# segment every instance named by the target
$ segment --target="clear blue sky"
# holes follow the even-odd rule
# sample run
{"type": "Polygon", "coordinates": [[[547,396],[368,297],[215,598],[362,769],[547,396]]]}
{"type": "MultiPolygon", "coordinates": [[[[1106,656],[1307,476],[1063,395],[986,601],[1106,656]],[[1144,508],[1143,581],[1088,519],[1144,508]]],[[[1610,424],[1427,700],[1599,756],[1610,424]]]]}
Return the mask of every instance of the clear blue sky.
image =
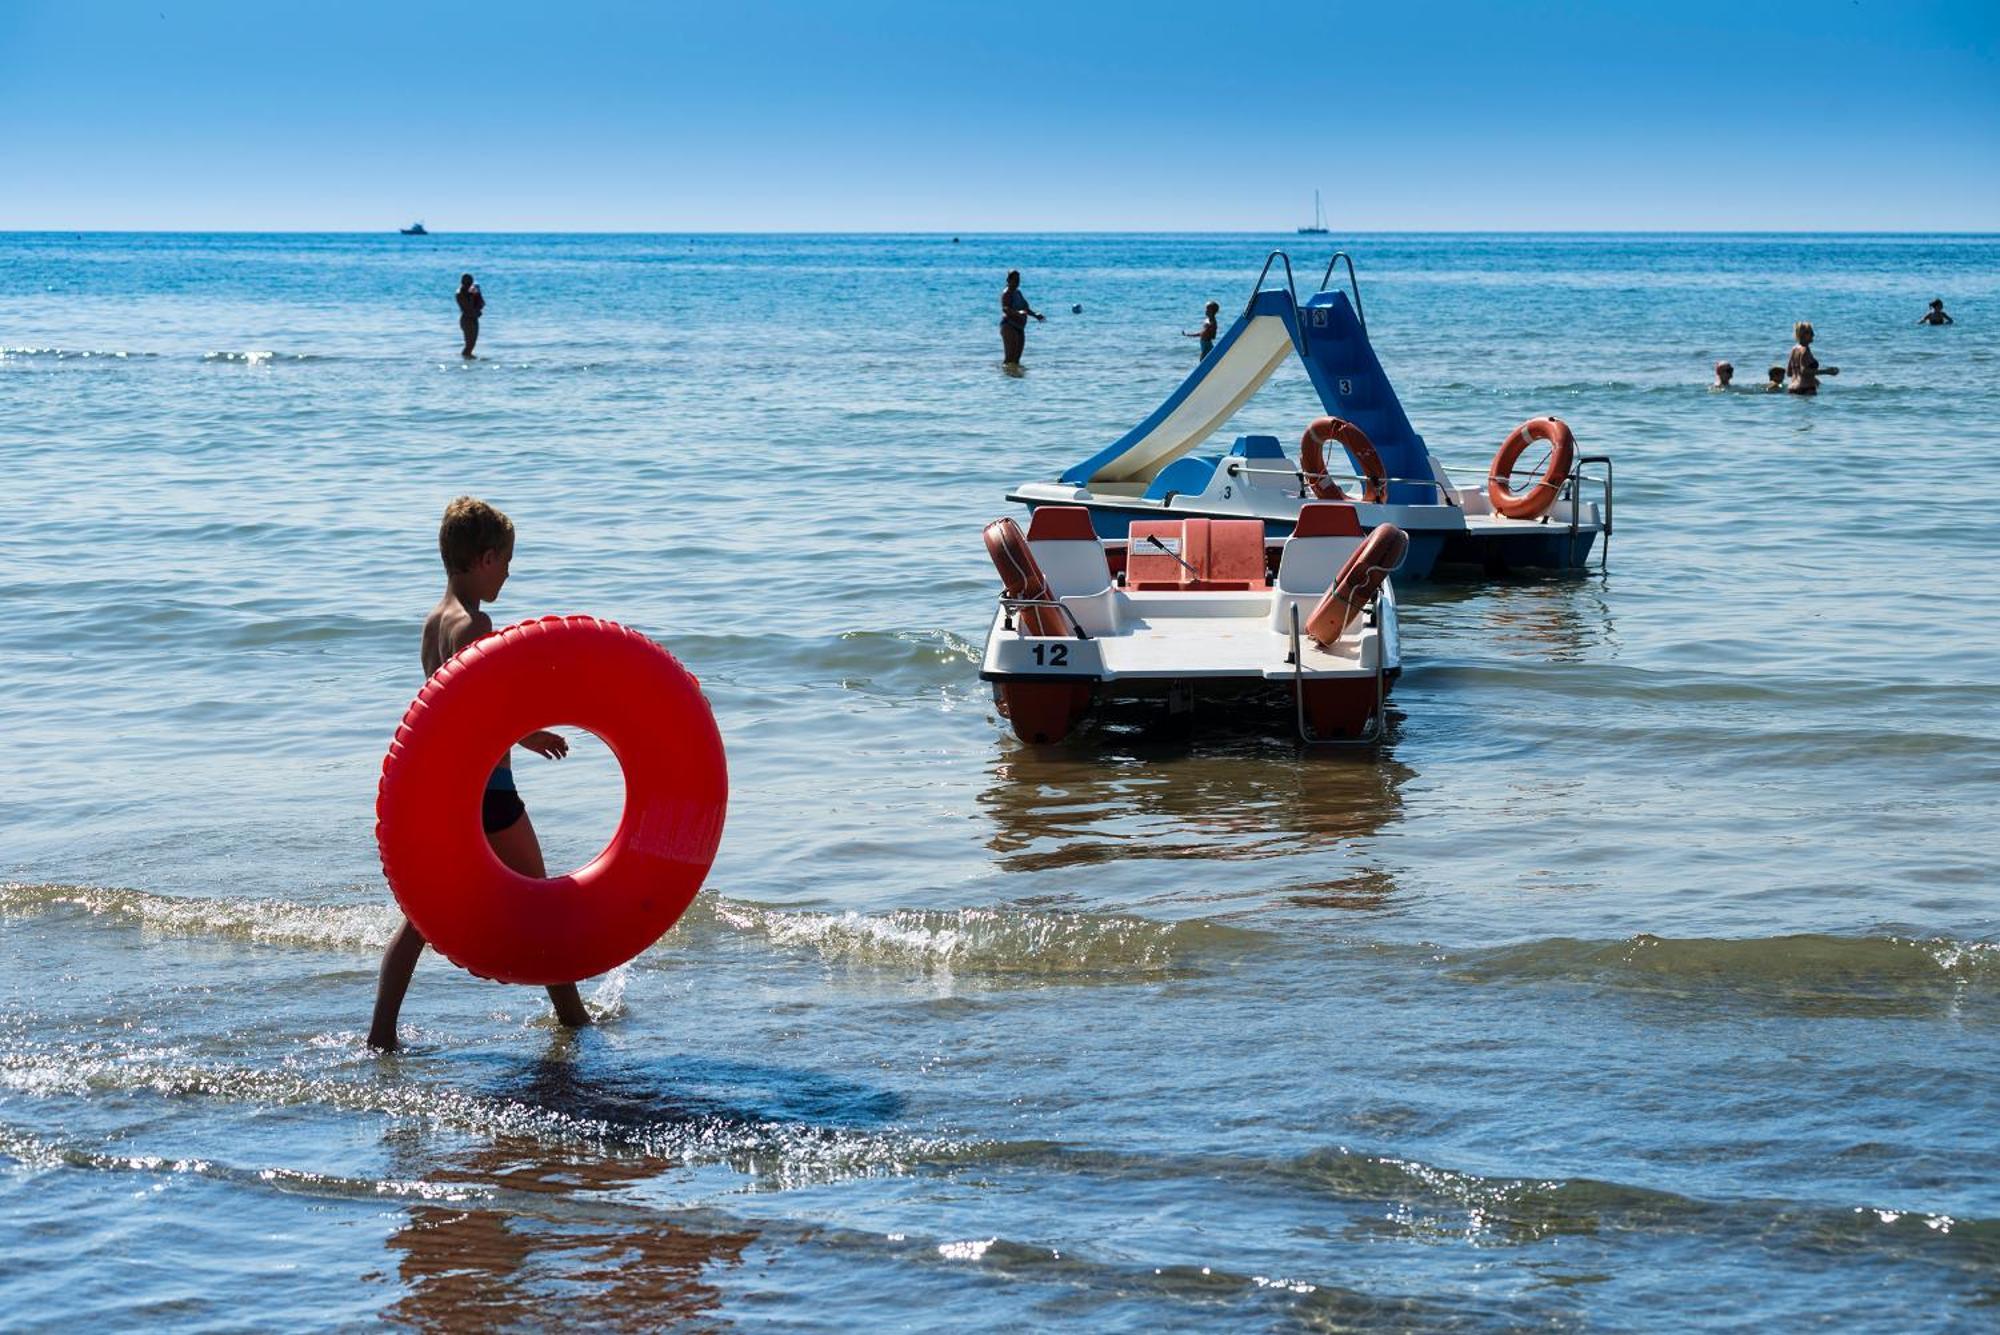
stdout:
{"type": "Polygon", "coordinates": [[[1782,4],[1565,4],[1504,0],[1056,3],[733,0],[705,5],[564,3],[109,3],[0,0],[0,228],[379,230],[421,216],[436,230],[1186,230],[1287,228],[1304,219],[1320,186],[1333,229],[2000,229],[2000,4],[1819,0],[1782,4]]]}

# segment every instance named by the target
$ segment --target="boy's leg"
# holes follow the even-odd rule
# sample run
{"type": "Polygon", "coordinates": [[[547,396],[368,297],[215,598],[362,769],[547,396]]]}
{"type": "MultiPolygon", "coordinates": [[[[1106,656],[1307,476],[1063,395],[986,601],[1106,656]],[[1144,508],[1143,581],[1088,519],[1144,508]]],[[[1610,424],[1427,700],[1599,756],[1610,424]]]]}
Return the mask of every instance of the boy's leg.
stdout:
{"type": "MultiPolygon", "coordinates": [[[[504,865],[525,876],[544,878],[547,874],[538,839],[528,815],[524,813],[505,829],[488,832],[489,843],[504,865]]],[[[560,1023],[568,1027],[582,1027],[591,1023],[589,1014],[582,1002],[574,984],[551,985],[547,990],[560,1023]]]]}
{"type": "Polygon", "coordinates": [[[396,1029],[400,1008],[416,963],[426,942],[406,918],[393,937],[383,957],[374,1012],[368,1042],[372,1046],[386,1051],[397,1047],[396,1029]]]}

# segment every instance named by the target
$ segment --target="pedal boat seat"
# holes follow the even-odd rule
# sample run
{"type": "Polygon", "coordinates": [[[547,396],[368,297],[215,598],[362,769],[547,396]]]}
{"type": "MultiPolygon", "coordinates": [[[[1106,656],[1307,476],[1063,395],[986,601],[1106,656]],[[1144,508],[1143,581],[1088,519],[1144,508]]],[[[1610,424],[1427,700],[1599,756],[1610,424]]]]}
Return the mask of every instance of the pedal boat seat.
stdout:
{"type": "Polygon", "coordinates": [[[1134,591],[1247,591],[1268,589],[1264,524],[1259,520],[1189,518],[1176,521],[1133,521],[1127,550],[1126,587],[1134,591]]]}

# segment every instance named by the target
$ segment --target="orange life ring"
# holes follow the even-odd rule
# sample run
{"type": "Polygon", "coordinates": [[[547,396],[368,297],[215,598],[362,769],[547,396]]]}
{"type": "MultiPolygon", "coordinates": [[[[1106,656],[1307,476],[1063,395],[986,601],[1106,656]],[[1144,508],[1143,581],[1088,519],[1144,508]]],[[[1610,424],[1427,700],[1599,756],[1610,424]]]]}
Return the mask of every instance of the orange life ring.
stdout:
{"type": "Polygon", "coordinates": [[[1363,500],[1369,503],[1385,503],[1388,497],[1386,470],[1372,442],[1360,427],[1336,417],[1322,416],[1309,425],[1300,441],[1300,465],[1314,494],[1321,500],[1345,500],[1345,493],[1333,479],[1323,476],[1326,471],[1323,446],[1329,439],[1339,441],[1364,477],[1363,500]]]}
{"type": "Polygon", "coordinates": [[[1406,533],[1395,525],[1384,523],[1373,529],[1344,563],[1334,581],[1305,624],[1305,632],[1322,646],[1331,647],[1355,620],[1362,616],[1387,577],[1401,565],[1410,544],[1406,533]]]}
{"type": "MultiPolygon", "coordinates": [[[[983,533],[986,547],[1001,577],[1006,597],[1012,599],[1053,601],[1051,589],[1017,522],[1010,517],[989,522],[983,533]]],[[[1062,616],[1052,607],[1033,606],[1017,609],[1024,633],[1041,636],[1059,636],[1067,633],[1062,616]]]]}
{"type": "MultiPolygon", "coordinates": [[[[1069,734],[1087,711],[1093,695],[1093,681],[1083,679],[1066,681],[1007,681],[996,683],[995,702],[1021,740],[1034,744],[1058,742],[1069,734]]],[[[1051,588],[1017,522],[1007,517],[987,524],[983,538],[1002,579],[1006,598],[1053,600],[1051,588]]],[[[1070,632],[1063,616],[1054,607],[1032,606],[1017,609],[1018,623],[1023,634],[1039,636],[1067,636],[1070,632]]]]}
{"type": "Polygon", "coordinates": [[[568,984],[608,971],[638,955],[671,927],[689,906],[712,864],[724,826],[728,787],[722,740],[697,681],[665,650],[634,630],[585,615],[525,621],[464,648],[432,676],[405,714],[384,761],[378,790],[376,834],[385,876],[403,911],[429,944],[468,972],[505,982],[542,985],[568,984]],[[626,795],[620,826],[604,851],[578,871],[537,881],[510,870],[492,852],[480,824],[481,797],[488,775],[518,737],[554,724],[585,728],[599,737],[622,764],[626,795]]]}
{"type": "Polygon", "coordinates": [[[1573,467],[1576,451],[1575,439],[1569,427],[1556,417],[1539,417],[1522,423],[1506,438],[1489,469],[1488,496],[1494,510],[1504,516],[1517,519],[1536,519],[1546,513],[1556,500],[1573,467]],[[1517,494],[1508,489],[1507,480],[1515,463],[1531,442],[1537,439],[1547,440],[1551,446],[1551,454],[1542,476],[1523,493],[1517,494]]]}

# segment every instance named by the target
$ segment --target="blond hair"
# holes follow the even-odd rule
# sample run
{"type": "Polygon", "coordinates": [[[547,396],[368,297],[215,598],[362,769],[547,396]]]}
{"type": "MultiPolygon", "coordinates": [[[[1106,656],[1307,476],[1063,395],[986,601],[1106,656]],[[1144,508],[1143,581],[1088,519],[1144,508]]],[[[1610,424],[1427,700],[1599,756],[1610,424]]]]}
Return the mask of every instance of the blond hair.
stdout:
{"type": "Polygon", "coordinates": [[[510,550],[514,539],[513,523],[505,514],[483,501],[469,496],[461,496],[448,503],[439,529],[439,550],[447,572],[457,573],[469,570],[486,552],[510,550]]]}
{"type": "Polygon", "coordinates": [[[1794,331],[1795,341],[1799,343],[1806,343],[1811,341],[1814,336],[1814,330],[1811,322],[1795,322],[1794,331]]]}

